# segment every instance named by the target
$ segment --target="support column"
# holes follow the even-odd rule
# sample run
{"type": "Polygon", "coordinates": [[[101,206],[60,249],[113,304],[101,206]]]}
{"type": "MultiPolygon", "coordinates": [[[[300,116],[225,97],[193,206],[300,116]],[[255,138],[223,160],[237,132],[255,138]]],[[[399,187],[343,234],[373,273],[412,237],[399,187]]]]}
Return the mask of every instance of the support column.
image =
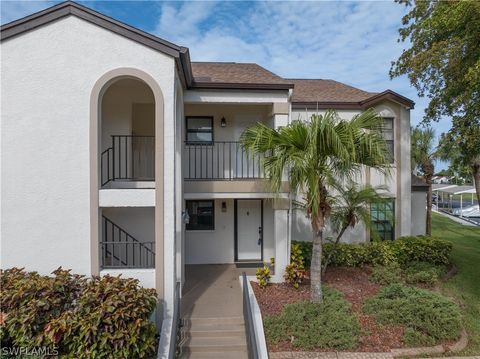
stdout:
{"type": "Polygon", "coordinates": [[[400,211],[396,214],[397,220],[397,236],[407,236],[411,234],[411,172],[410,149],[410,114],[408,110],[402,107],[400,110],[400,116],[397,128],[397,139],[400,145],[396,145],[397,151],[397,196],[396,194],[397,210],[400,211]]]}
{"type": "MultiPolygon", "coordinates": [[[[272,282],[284,282],[285,267],[289,264],[290,254],[290,231],[291,227],[289,223],[290,217],[289,219],[290,201],[287,199],[279,199],[274,201],[273,205],[274,225],[275,257],[275,274],[272,278],[272,282]]],[[[274,129],[277,129],[288,125],[289,121],[290,106],[289,103],[274,103],[272,106],[272,117],[274,129]]],[[[285,172],[283,181],[288,181],[288,176],[285,172]]]]}
{"type": "Polygon", "coordinates": [[[272,278],[272,282],[283,282],[284,278],[283,277],[286,267],[289,262],[289,253],[288,218],[288,209],[274,209],[274,227],[275,249],[275,274],[272,278]]]}

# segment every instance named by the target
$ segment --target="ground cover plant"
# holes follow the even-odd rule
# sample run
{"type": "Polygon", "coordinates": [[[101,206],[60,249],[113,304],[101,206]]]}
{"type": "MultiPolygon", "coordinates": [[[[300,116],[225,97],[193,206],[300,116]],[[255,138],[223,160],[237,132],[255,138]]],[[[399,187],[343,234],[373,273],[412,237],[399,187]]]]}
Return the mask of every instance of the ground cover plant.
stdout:
{"type": "Polygon", "coordinates": [[[350,305],[339,291],[325,287],[323,304],[304,301],[288,304],[284,307],[282,313],[277,316],[266,316],[264,323],[266,336],[268,340],[274,343],[281,341],[290,341],[293,346],[308,350],[309,349],[354,349],[358,344],[358,338],[360,330],[360,326],[357,318],[353,313],[350,305]]]}
{"type": "Polygon", "coordinates": [[[405,326],[406,330],[404,339],[407,345],[414,346],[435,344],[443,340],[451,340],[456,339],[460,336],[461,326],[461,319],[459,307],[453,302],[447,298],[437,293],[423,289],[410,287],[398,283],[393,284],[381,289],[379,293],[374,297],[366,300],[363,309],[365,313],[374,315],[378,322],[382,324],[388,324],[401,325],[405,326]]]}
{"type": "Polygon", "coordinates": [[[148,358],[154,353],[156,344],[156,328],[149,319],[156,305],[157,300],[155,290],[142,288],[138,284],[138,280],[107,276],[88,279],[74,274],[60,268],[53,272],[53,276],[42,276],[35,272],[27,272],[22,269],[13,268],[1,272],[1,284],[0,302],[1,312],[0,335],[2,348],[22,347],[31,350],[40,346],[55,347],[61,356],[80,358],[148,358]]]}

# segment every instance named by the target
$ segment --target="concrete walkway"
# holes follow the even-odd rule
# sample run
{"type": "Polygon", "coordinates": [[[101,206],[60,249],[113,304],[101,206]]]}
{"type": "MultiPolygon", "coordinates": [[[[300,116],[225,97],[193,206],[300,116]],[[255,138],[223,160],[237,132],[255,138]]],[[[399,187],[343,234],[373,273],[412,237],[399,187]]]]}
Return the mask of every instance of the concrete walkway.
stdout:
{"type": "Polygon", "coordinates": [[[186,280],[183,291],[182,306],[182,316],[190,318],[207,318],[234,317],[243,316],[243,306],[241,286],[239,280],[242,270],[233,265],[191,265],[187,266],[185,276],[186,280]]]}
{"type": "Polygon", "coordinates": [[[185,280],[181,308],[181,313],[184,325],[182,331],[182,359],[247,359],[248,356],[243,315],[243,300],[239,277],[244,270],[238,268],[234,265],[191,265],[186,267],[185,280]]]}

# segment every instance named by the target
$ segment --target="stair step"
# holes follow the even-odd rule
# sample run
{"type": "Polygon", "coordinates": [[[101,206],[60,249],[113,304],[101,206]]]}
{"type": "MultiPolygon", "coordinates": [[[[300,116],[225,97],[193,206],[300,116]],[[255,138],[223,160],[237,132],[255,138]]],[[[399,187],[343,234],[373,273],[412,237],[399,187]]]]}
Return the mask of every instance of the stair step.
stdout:
{"type": "Polygon", "coordinates": [[[200,352],[213,352],[217,351],[219,352],[224,351],[226,352],[247,350],[247,347],[245,338],[239,337],[192,337],[186,339],[184,343],[184,347],[191,353],[200,352]]]}
{"type": "Polygon", "coordinates": [[[204,324],[208,325],[208,324],[212,325],[225,324],[244,324],[244,318],[242,317],[212,317],[208,318],[198,317],[193,318],[189,317],[183,319],[184,324],[188,325],[189,324],[204,324]]]}
{"type": "Polygon", "coordinates": [[[243,327],[239,330],[198,330],[198,329],[186,331],[186,337],[193,338],[210,338],[233,337],[242,338],[244,341],[246,337],[244,328],[243,327]]]}
{"type": "Polygon", "coordinates": [[[182,327],[182,331],[224,331],[228,332],[229,331],[245,331],[245,327],[243,323],[232,324],[226,323],[187,323],[182,327]]]}
{"type": "Polygon", "coordinates": [[[188,352],[181,355],[180,359],[248,359],[248,353],[246,349],[241,351],[229,351],[231,352],[223,351],[197,352],[193,353],[188,352]]]}

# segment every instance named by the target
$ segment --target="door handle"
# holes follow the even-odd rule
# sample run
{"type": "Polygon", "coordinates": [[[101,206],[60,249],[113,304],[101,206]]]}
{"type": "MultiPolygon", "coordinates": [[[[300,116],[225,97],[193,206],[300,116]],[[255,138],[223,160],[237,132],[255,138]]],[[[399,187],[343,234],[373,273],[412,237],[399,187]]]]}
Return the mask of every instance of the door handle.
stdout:
{"type": "Polygon", "coordinates": [[[261,245],[261,244],[263,240],[263,231],[262,227],[259,227],[258,234],[259,232],[259,238],[257,244],[260,245],[261,245]]]}

